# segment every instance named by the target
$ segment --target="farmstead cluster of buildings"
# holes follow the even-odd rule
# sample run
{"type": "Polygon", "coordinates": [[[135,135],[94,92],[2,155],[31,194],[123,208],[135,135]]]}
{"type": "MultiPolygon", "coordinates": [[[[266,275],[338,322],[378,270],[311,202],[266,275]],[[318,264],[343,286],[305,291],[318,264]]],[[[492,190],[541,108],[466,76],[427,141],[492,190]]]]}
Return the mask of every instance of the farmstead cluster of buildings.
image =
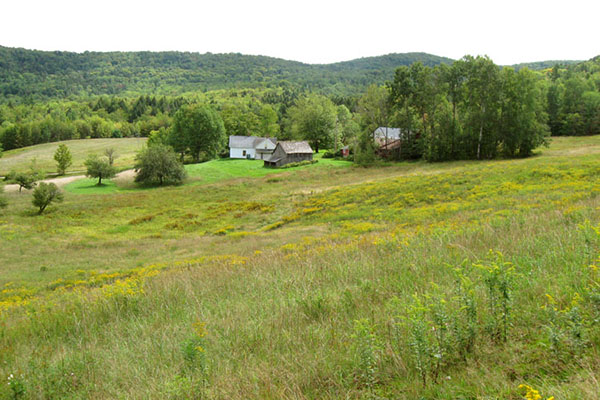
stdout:
{"type": "MultiPolygon", "coordinates": [[[[313,160],[313,150],[307,141],[280,141],[276,138],[269,138],[253,136],[229,136],[229,140],[230,158],[264,160],[264,166],[279,167],[291,163],[313,160]]],[[[373,140],[379,152],[384,155],[397,148],[402,145],[402,141],[406,135],[398,128],[384,127],[379,127],[373,133],[373,140]]],[[[349,146],[346,146],[340,150],[343,157],[348,157],[349,153],[349,146]]]]}
{"type": "Polygon", "coordinates": [[[307,141],[279,141],[275,138],[265,138],[253,136],[229,136],[230,158],[240,158],[264,160],[266,166],[279,167],[294,162],[299,162],[313,159],[313,151],[307,141]]]}

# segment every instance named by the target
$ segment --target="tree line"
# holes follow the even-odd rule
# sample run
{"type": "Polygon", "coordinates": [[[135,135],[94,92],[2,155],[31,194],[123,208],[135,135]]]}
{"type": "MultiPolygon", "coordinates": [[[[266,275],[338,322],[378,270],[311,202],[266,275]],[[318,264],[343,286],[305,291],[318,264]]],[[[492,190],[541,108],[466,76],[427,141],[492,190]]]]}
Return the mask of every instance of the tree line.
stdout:
{"type": "Polygon", "coordinates": [[[283,87],[272,90],[239,90],[217,91],[205,94],[201,93],[191,96],[181,96],[175,97],[142,95],[136,98],[100,97],[86,102],[72,101],[57,101],[29,104],[15,104],[11,102],[0,106],[0,145],[5,150],[9,150],[44,143],[75,139],[98,138],[149,137],[151,132],[170,127],[174,115],[182,106],[192,104],[209,104],[221,114],[228,132],[235,135],[259,134],[269,136],[278,134],[287,109],[299,97],[300,93],[283,87]]]}
{"type": "Polygon", "coordinates": [[[600,134],[600,56],[595,59],[578,64],[570,68],[561,68],[554,66],[548,73],[546,92],[548,120],[548,125],[553,136],[600,134]]]}
{"type": "MultiPolygon", "coordinates": [[[[397,69],[393,80],[383,87],[371,86],[359,102],[359,108],[366,134],[372,133],[377,126],[393,126],[401,129],[400,139],[386,155],[400,159],[423,158],[430,161],[465,159],[486,159],[498,157],[523,157],[531,155],[532,150],[547,143],[548,129],[544,103],[543,76],[527,69],[500,68],[488,58],[467,56],[451,64],[430,68],[418,63],[397,69]]],[[[363,152],[369,149],[363,145],[363,152]]]]}
{"type": "Polygon", "coordinates": [[[336,150],[345,144],[355,149],[363,161],[375,159],[374,130],[380,126],[397,127],[402,131],[400,140],[394,147],[378,154],[397,159],[425,159],[431,161],[529,156],[536,147],[546,144],[548,135],[576,135],[600,133],[600,60],[596,59],[567,67],[558,65],[542,71],[532,71],[526,68],[514,69],[495,65],[488,57],[466,57],[453,63],[430,66],[418,63],[397,68],[392,80],[383,85],[372,85],[360,96],[327,96],[286,85],[274,88],[220,90],[183,96],[98,97],[87,101],[52,101],[29,104],[9,102],[0,106],[0,146],[6,150],[47,142],[74,139],[143,136],[172,147],[181,155],[195,161],[219,154],[225,154],[225,142],[208,152],[191,143],[191,138],[176,140],[176,132],[184,131],[183,122],[177,122],[175,115],[182,110],[199,105],[210,107],[221,121],[226,135],[251,135],[308,140],[315,150],[328,149],[336,150]]]}

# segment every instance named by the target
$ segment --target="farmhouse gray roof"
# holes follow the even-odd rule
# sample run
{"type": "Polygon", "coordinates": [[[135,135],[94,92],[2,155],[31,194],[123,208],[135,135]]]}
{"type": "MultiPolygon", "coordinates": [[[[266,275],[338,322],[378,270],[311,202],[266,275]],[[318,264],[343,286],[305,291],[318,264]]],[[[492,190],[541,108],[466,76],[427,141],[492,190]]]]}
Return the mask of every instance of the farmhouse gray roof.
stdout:
{"type": "Polygon", "coordinates": [[[295,154],[302,153],[300,154],[310,153],[314,153],[308,142],[304,141],[281,141],[277,143],[282,147],[282,148],[286,154],[295,154]]]}
{"type": "Polygon", "coordinates": [[[400,128],[383,127],[379,127],[375,130],[374,134],[375,138],[385,139],[386,137],[389,139],[395,140],[396,139],[400,139],[400,128]]]}
{"type": "Polygon", "coordinates": [[[257,145],[264,140],[267,139],[276,144],[278,139],[274,138],[267,138],[252,136],[235,136],[231,135],[233,136],[229,136],[229,148],[256,148],[257,145]]]}

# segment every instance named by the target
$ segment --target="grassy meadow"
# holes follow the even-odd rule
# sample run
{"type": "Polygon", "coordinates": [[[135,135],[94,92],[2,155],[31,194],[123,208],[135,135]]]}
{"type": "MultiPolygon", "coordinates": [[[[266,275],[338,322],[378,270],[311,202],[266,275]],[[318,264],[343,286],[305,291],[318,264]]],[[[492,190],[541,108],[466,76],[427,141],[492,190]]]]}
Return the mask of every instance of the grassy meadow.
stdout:
{"type": "MultiPolygon", "coordinates": [[[[114,148],[117,157],[114,165],[119,169],[125,169],[133,167],[135,155],[142,147],[147,139],[145,138],[112,138],[110,139],[96,139],[72,140],[60,142],[67,145],[72,155],[73,161],[72,165],[67,169],[67,174],[72,173],[85,173],[84,161],[90,153],[103,154],[106,149],[110,148],[114,148]]],[[[47,173],[56,173],[56,162],[53,157],[59,143],[54,143],[46,143],[28,147],[5,151],[0,159],[0,176],[4,176],[13,170],[18,172],[29,170],[32,161],[35,160],[36,166],[47,173]]]]}
{"type": "Polygon", "coordinates": [[[67,399],[157,398],[290,399],[318,398],[473,399],[600,399],[600,197],[600,137],[556,138],[549,148],[528,159],[428,164],[422,162],[389,164],[360,169],[342,161],[321,160],[318,164],[284,170],[262,169],[260,163],[222,160],[188,167],[190,183],[176,187],[137,189],[117,183],[88,192],[72,184],[66,188],[65,201],[36,216],[28,193],[6,193],[9,205],[0,215],[0,398],[67,399]]]}

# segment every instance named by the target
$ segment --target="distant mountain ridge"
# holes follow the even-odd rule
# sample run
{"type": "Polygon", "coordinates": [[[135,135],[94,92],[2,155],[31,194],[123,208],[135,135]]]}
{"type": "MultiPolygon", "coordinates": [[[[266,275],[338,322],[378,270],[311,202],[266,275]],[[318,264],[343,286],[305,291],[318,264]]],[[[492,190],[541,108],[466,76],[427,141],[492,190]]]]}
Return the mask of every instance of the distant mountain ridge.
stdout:
{"type": "MultiPolygon", "coordinates": [[[[345,96],[361,94],[370,83],[380,84],[392,79],[396,68],[419,61],[428,66],[434,66],[444,63],[453,63],[452,59],[424,53],[395,53],[328,64],[309,64],[265,56],[244,55],[237,53],[222,54],[181,52],[88,52],[80,53],[57,51],[43,51],[4,47],[0,46],[0,101],[15,98],[45,99],[52,98],[83,98],[101,95],[135,96],[140,94],[175,95],[192,92],[234,88],[274,87],[289,85],[330,95],[345,96]]],[[[516,65],[537,69],[547,68],[551,61],[516,65]]],[[[566,65],[573,61],[560,61],[566,65]]]]}
{"type": "Polygon", "coordinates": [[[398,67],[419,61],[428,66],[451,63],[451,59],[423,53],[390,54],[377,57],[369,57],[330,64],[308,64],[271,57],[244,55],[237,53],[222,54],[178,52],[90,52],[78,53],[57,51],[53,52],[0,47],[0,98],[7,99],[14,97],[55,98],[83,97],[99,95],[136,95],[143,94],[176,95],[188,92],[233,88],[291,85],[333,95],[345,96],[361,93],[370,83],[382,83],[393,78],[394,71],[398,67]]]}
{"type": "Polygon", "coordinates": [[[552,68],[555,65],[567,66],[577,64],[583,62],[583,60],[545,60],[547,61],[528,62],[511,65],[515,69],[527,68],[533,70],[543,70],[548,68],[552,68]]]}

